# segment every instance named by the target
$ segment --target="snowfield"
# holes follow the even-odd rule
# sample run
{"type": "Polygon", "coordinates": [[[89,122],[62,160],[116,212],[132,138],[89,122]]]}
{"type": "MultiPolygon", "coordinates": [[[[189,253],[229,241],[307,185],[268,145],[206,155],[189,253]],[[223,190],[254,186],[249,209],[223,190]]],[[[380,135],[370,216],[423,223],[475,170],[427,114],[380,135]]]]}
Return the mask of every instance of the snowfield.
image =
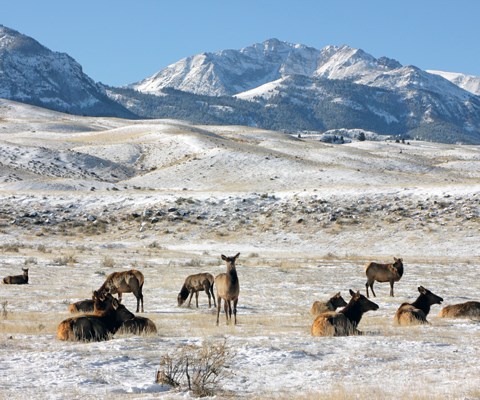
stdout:
{"type": "MultiPolygon", "coordinates": [[[[438,318],[442,306],[473,300],[480,301],[478,273],[480,264],[480,147],[416,142],[405,144],[382,141],[368,141],[337,145],[246,127],[198,126],[171,120],[133,121],[72,116],[0,100],[0,277],[21,274],[21,268],[29,267],[29,285],[0,285],[0,398],[17,399],[113,398],[120,399],[193,399],[194,393],[154,382],[162,357],[190,345],[225,343],[231,355],[227,377],[218,383],[214,398],[277,399],[480,399],[480,320],[438,318]],[[145,274],[145,314],[157,325],[157,335],[116,335],[112,340],[99,343],[65,343],[56,339],[56,326],[69,315],[68,304],[91,296],[110,272],[136,268],[145,274]],[[375,283],[377,310],[366,313],[359,324],[364,336],[331,338],[312,337],[310,308],[314,300],[326,300],[339,291],[348,302],[350,289],[365,293],[365,262],[391,260],[402,256],[406,273],[395,285],[395,297],[389,297],[389,284],[375,283]],[[199,272],[221,273],[226,270],[220,254],[231,255],[241,252],[237,264],[240,286],[237,326],[226,326],[223,311],[217,328],[215,309],[209,309],[206,294],[200,293],[200,308],[177,306],[177,295],[187,275],[199,272]],[[395,327],[392,319],[401,302],[416,300],[420,284],[445,299],[441,306],[433,306],[426,326],[395,327]]],[[[136,300],[131,293],[123,295],[126,307],[135,311],[136,300]]]]}

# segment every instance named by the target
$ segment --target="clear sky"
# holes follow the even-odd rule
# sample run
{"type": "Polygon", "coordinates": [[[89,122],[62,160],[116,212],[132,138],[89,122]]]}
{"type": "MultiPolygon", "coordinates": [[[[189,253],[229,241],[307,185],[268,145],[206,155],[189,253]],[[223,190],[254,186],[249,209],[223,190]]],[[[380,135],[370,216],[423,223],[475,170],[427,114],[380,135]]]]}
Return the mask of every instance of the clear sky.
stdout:
{"type": "Polygon", "coordinates": [[[346,45],[362,49],[376,57],[385,56],[395,59],[405,65],[412,64],[423,69],[436,69],[480,76],[480,0],[237,0],[78,0],[1,0],[0,23],[32,37],[51,50],[67,53],[79,62],[87,74],[96,81],[118,86],[135,82],[150,76],[170,64],[190,55],[227,49],[239,49],[272,38],[293,43],[300,43],[320,49],[328,45],[346,45]]]}

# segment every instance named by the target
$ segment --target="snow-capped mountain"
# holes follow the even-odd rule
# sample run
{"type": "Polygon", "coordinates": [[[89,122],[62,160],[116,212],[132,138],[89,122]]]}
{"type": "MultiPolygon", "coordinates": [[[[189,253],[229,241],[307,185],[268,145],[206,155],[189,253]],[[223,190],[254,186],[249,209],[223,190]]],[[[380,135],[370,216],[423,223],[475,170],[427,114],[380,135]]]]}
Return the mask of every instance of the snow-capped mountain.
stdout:
{"type": "Polygon", "coordinates": [[[436,70],[427,70],[427,72],[441,76],[446,79],[465,90],[470,92],[476,95],[480,95],[480,77],[460,73],[440,71],[436,70]]]}
{"type": "MultiPolygon", "coordinates": [[[[201,101],[205,123],[217,118],[235,115],[236,124],[241,113],[245,114],[244,122],[266,128],[293,130],[311,129],[316,130],[347,128],[373,129],[379,133],[414,136],[428,140],[471,143],[480,143],[480,97],[462,88],[458,81],[422,70],[414,66],[403,66],[398,61],[384,57],[376,58],[360,49],[343,46],[328,46],[320,50],[302,45],[282,42],[274,38],[239,50],[229,50],[192,56],[167,67],[151,77],[128,87],[146,95],[164,95],[167,87],[200,96],[210,96],[211,100],[202,97],[201,101]],[[227,96],[252,103],[247,112],[244,104],[230,104],[226,113],[220,116],[218,96],[227,96]]],[[[155,109],[153,97],[141,99],[135,94],[137,101],[135,112],[143,113],[138,108],[147,103],[150,110],[155,109]]],[[[161,116],[169,107],[157,107],[155,117],[161,116]]],[[[179,95],[170,91],[170,96],[179,95]]]]}
{"type": "Polygon", "coordinates": [[[413,66],[402,66],[398,61],[383,57],[377,59],[362,50],[344,46],[328,46],[320,50],[302,45],[283,42],[276,39],[272,39],[238,50],[227,50],[214,53],[205,53],[180,60],[141,82],[130,85],[130,87],[143,93],[160,94],[163,88],[168,87],[197,94],[213,96],[231,96],[255,89],[255,95],[260,95],[258,88],[263,85],[268,84],[270,88],[274,82],[281,83],[283,78],[293,75],[301,75],[306,77],[345,80],[359,84],[388,89],[403,90],[422,89],[464,98],[470,96],[451,83],[437,75],[433,76],[413,66]]]}
{"type": "Polygon", "coordinates": [[[65,53],[52,52],[33,39],[16,31],[0,25],[0,97],[37,105],[47,108],[76,114],[133,117],[133,114],[107,97],[102,86],[97,84],[82,71],[82,67],[75,60],[65,53]]]}
{"type": "Polygon", "coordinates": [[[81,66],[67,54],[52,52],[33,39],[0,25],[0,97],[19,101],[74,114],[153,118],[177,118],[199,123],[240,124],[293,132],[306,130],[323,131],[338,129],[364,129],[383,135],[396,135],[442,142],[480,143],[480,98],[476,84],[480,78],[424,71],[414,66],[403,66],[398,61],[384,57],[376,58],[362,50],[344,46],[327,46],[320,50],[300,44],[292,44],[273,39],[238,50],[226,50],[213,53],[205,53],[186,58],[167,67],[151,77],[123,88],[115,88],[96,83],[83,72],[81,66]]]}

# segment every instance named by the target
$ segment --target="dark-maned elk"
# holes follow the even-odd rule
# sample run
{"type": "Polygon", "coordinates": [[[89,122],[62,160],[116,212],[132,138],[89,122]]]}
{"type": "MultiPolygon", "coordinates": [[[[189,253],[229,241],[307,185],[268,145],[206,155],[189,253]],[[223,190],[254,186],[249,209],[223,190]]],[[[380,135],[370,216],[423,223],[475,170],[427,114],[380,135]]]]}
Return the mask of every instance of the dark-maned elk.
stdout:
{"type": "Polygon", "coordinates": [[[468,301],[468,302],[451,305],[446,306],[440,311],[439,316],[445,318],[465,318],[480,319],[480,302],[474,301],[468,301]]]}
{"type": "Polygon", "coordinates": [[[87,299],[79,301],[78,301],[69,305],[68,309],[70,313],[79,313],[81,312],[85,313],[89,313],[94,311],[94,301],[91,299],[87,299]]]}
{"type": "Polygon", "coordinates": [[[28,284],[28,273],[29,269],[27,268],[22,268],[23,273],[22,275],[8,276],[4,278],[3,279],[3,283],[6,284],[28,284]]]}
{"type": "Polygon", "coordinates": [[[121,303],[122,299],[122,293],[133,293],[137,300],[137,307],[136,312],[139,312],[140,304],[141,302],[141,312],[144,312],[143,297],[142,290],[144,282],[144,276],[140,271],[133,269],[128,271],[118,272],[114,272],[107,276],[105,281],[98,291],[101,292],[105,292],[113,294],[118,293],[118,298],[121,303]]]}
{"type": "Polygon", "coordinates": [[[117,333],[122,333],[124,334],[129,333],[137,335],[146,334],[150,334],[157,333],[157,329],[154,322],[148,318],[143,317],[139,316],[134,316],[134,318],[124,321],[120,327],[117,333]]]}
{"type": "Polygon", "coordinates": [[[398,325],[408,325],[427,324],[428,322],[426,318],[430,311],[431,306],[435,304],[441,304],[443,299],[422,286],[419,286],[418,290],[420,294],[414,303],[404,303],[398,308],[393,321],[398,325]]]}
{"type": "Polygon", "coordinates": [[[394,283],[400,280],[404,272],[403,264],[403,260],[399,257],[398,259],[394,257],[394,264],[390,263],[382,264],[383,263],[370,262],[365,266],[365,270],[367,278],[366,287],[366,293],[369,298],[369,287],[370,287],[374,297],[376,297],[373,287],[374,281],[381,282],[390,282],[390,296],[394,297],[394,283]]]}
{"type": "Polygon", "coordinates": [[[139,316],[136,316],[131,312],[123,305],[120,305],[117,311],[117,318],[121,320],[122,323],[118,330],[118,333],[127,334],[129,333],[138,335],[141,334],[157,333],[157,328],[153,321],[147,318],[139,316]]]}
{"type": "Polygon", "coordinates": [[[214,278],[212,274],[208,273],[199,273],[187,277],[177,297],[178,305],[181,306],[185,301],[190,294],[188,305],[190,308],[191,301],[194,293],[196,297],[196,306],[198,309],[198,303],[199,291],[205,291],[208,297],[209,304],[209,308],[211,308],[211,298],[213,297],[214,306],[216,306],[215,296],[213,290],[214,282],[214,278]]]}
{"type": "Polygon", "coordinates": [[[310,315],[316,316],[320,314],[325,312],[334,311],[340,307],[345,307],[347,304],[339,292],[333,296],[326,302],[316,301],[313,304],[310,310],[310,315]]]}
{"type": "Polygon", "coordinates": [[[94,312],[91,314],[68,318],[60,323],[57,329],[57,337],[59,340],[80,341],[102,341],[110,339],[115,332],[116,332],[123,322],[120,315],[117,314],[117,309],[122,306],[118,300],[113,297],[110,293],[100,292],[93,292],[94,312]]]}
{"type": "Polygon", "coordinates": [[[241,253],[237,253],[234,257],[227,257],[222,254],[221,256],[222,260],[226,261],[226,267],[227,265],[226,273],[222,273],[216,276],[215,282],[217,293],[217,315],[216,324],[219,325],[219,317],[222,298],[224,301],[224,308],[226,316],[226,321],[228,325],[231,321],[232,311],[232,301],[233,305],[234,324],[236,325],[237,321],[236,315],[237,313],[237,306],[240,288],[239,281],[235,265],[236,260],[241,253]]]}
{"type": "Polygon", "coordinates": [[[356,293],[350,289],[350,295],[352,296],[348,304],[340,312],[328,312],[318,315],[314,321],[311,328],[311,334],[314,336],[339,336],[360,335],[363,333],[357,329],[357,327],[364,313],[371,310],[376,310],[380,307],[375,303],[369,300],[358,291],[356,293]]]}

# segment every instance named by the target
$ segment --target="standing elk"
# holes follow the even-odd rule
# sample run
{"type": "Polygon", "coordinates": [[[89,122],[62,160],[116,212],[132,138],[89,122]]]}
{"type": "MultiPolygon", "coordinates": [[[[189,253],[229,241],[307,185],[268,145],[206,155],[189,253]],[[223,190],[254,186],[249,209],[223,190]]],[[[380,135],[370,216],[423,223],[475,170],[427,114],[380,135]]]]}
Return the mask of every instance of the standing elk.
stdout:
{"type": "Polygon", "coordinates": [[[196,297],[196,306],[198,309],[198,303],[199,291],[205,291],[208,297],[209,307],[211,309],[211,298],[213,297],[214,306],[216,307],[215,295],[213,291],[214,283],[214,278],[212,274],[208,273],[199,273],[187,277],[177,297],[178,306],[181,306],[185,301],[190,294],[188,305],[190,308],[191,301],[194,293],[196,297]]]}
{"type": "Polygon", "coordinates": [[[120,315],[117,311],[120,307],[125,307],[109,293],[93,291],[93,298],[94,304],[94,312],[91,314],[68,318],[60,323],[57,329],[57,337],[59,340],[80,341],[102,341],[110,339],[122,324],[124,316],[120,315]]]}
{"type": "Polygon", "coordinates": [[[312,324],[311,331],[312,336],[339,336],[360,335],[363,333],[357,329],[357,327],[364,313],[371,310],[376,310],[380,307],[375,303],[369,300],[358,291],[356,293],[350,289],[350,295],[352,296],[348,304],[339,312],[328,312],[318,315],[312,324]]]}
{"type": "Polygon", "coordinates": [[[226,273],[222,273],[216,276],[215,283],[217,290],[217,315],[216,324],[218,327],[219,321],[219,317],[221,306],[221,300],[224,299],[224,308],[226,316],[226,321],[228,325],[231,321],[232,311],[232,301],[233,305],[234,324],[237,325],[236,313],[237,315],[237,306],[240,288],[240,286],[235,265],[236,260],[241,253],[237,253],[234,257],[227,257],[222,254],[221,256],[222,260],[226,261],[227,268],[226,273]]]}
{"type": "Polygon", "coordinates": [[[468,302],[457,304],[445,306],[439,313],[439,317],[448,318],[467,318],[480,319],[480,302],[474,301],[468,301],[468,302]]]}
{"type": "Polygon", "coordinates": [[[327,302],[315,301],[312,306],[310,310],[310,315],[316,316],[322,313],[331,311],[335,311],[337,308],[346,306],[347,304],[339,292],[331,297],[327,302]]]}
{"type": "Polygon", "coordinates": [[[22,275],[8,276],[4,278],[3,279],[3,283],[6,284],[28,284],[28,273],[29,269],[27,268],[22,268],[23,273],[22,275]]]}
{"type": "Polygon", "coordinates": [[[133,269],[128,271],[118,272],[114,272],[107,276],[105,281],[98,291],[101,292],[105,292],[113,294],[118,293],[118,300],[122,302],[122,293],[133,293],[137,300],[137,307],[136,312],[139,312],[140,304],[141,301],[141,312],[144,312],[143,297],[142,290],[144,282],[144,276],[140,271],[133,269]]]}
{"type": "Polygon", "coordinates": [[[365,267],[366,277],[367,275],[366,289],[367,299],[369,296],[369,286],[371,290],[374,297],[376,297],[373,287],[374,281],[381,282],[390,282],[390,296],[394,297],[394,283],[400,280],[404,272],[403,264],[403,260],[399,257],[398,259],[394,257],[394,263],[387,263],[385,264],[373,262],[369,262],[365,267]]]}
{"type": "Polygon", "coordinates": [[[405,326],[408,325],[427,324],[428,322],[426,318],[430,311],[431,305],[442,303],[443,299],[422,286],[418,286],[418,290],[420,294],[414,303],[403,303],[398,309],[393,320],[396,324],[405,326]]]}

